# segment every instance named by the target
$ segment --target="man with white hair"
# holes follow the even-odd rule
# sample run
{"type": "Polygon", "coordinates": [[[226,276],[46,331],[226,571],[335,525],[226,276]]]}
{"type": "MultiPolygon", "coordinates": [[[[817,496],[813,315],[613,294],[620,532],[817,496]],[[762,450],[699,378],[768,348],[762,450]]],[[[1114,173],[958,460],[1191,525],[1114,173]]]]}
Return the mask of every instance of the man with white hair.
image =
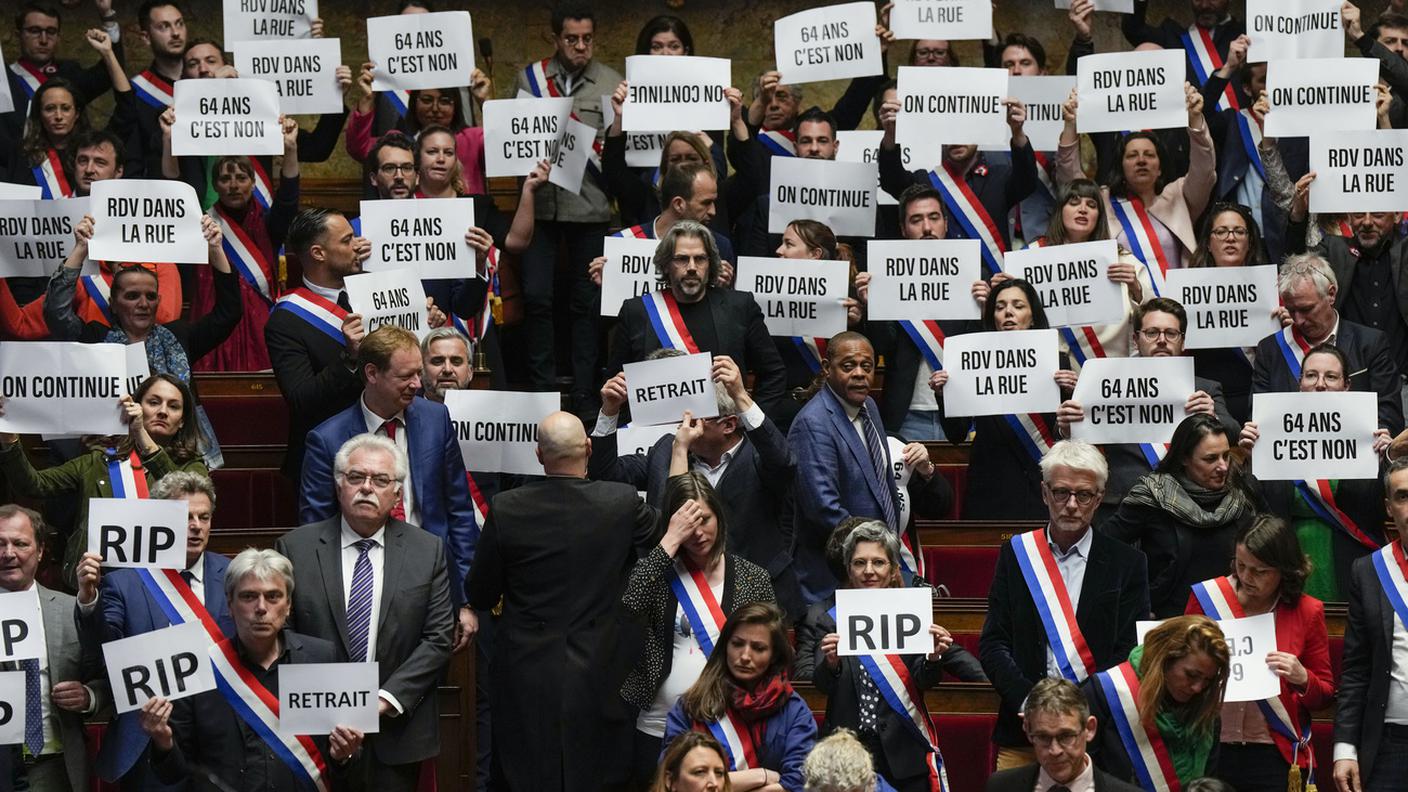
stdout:
{"type": "Polygon", "coordinates": [[[1056,443],[1041,461],[1043,499],[1050,513],[1048,527],[1014,536],[1002,547],[989,596],[987,616],[980,639],[980,659],[1001,700],[993,738],[998,747],[997,770],[1035,763],[1035,756],[1018,714],[1033,686],[1044,677],[1064,677],[1078,684],[1092,674],[1122,662],[1136,643],[1135,622],[1150,612],[1147,562],[1140,551],[1091,529],[1091,518],[1100,503],[1108,477],[1108,465],[1099,450],[1089,443],[1066,440],[1056,443]]]}
{"type": "Polygon", "coordinates": [[[1336,277],[1328,261],[1315,252],[1289,256],[1279,269],[1277,286],[1281,301],[1290,316],[1291,324],[1261,341],[1257,346],[1252,386],[1253,393],[1295,392],[1299,390],[1301,366],[1307,352],[1317,344],[1332,343],[1344,353],[1348,366],[1349,389],[1377,393],[1379,426],[1396,435],[1402,430],[1404,423],[1399,371],[1392,358],[1387,337],[1383,332],[1344,319],[1335,308],[1339,287],[1336,277]]]}

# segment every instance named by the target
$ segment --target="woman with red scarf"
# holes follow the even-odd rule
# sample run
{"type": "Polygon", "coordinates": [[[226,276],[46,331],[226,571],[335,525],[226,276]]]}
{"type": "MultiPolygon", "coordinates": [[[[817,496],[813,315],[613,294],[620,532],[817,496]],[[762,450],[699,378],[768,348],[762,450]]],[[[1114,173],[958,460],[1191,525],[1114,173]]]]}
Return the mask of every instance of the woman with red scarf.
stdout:
{"type": "Polygon", "coordinates": [[[724,745],[729,761],[729,780],[735,792],[803,792],[802,763],[816,740],[816,722],[804,700],[793,689],[786,675],[793,662],[793,651],[787,639],[782,612],[771,603],[750,603],[735,610],[728,619],[716,644],[725,650],[712,652],[698,680],[683,695],[667,717],[663,745],[666,750],[677,735],[691,731],[708,732],[724,745]]]}

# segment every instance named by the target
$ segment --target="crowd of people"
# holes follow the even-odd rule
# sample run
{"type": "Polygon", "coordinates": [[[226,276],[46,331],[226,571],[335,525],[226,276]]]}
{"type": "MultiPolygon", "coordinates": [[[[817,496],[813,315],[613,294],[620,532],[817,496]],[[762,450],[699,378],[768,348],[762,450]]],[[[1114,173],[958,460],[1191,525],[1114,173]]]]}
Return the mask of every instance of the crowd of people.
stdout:
{"type": "MultiPolygon", "coordinates": [[[[0,432],[0,590],[38,592],[45,652],[5,666],[23,675],[23,743],[0,746],[0,790],[87,790],[98,778],[127,790],[421,790],[438,756],[472,749],[442,742],[439,688],[455,653],[476,655],[478,788],[524,790],[952,791],[926,694],[946,677],[996,691],[989,790],[1282,792],[1315,783],[1311,718],[1334,706],[1332,778],[1339,792],[1408,790],[1408,280],[1408,226],[1400,212],[1311,215],[1308,140],[1265,136],[1267,64],[1248,62],[1247,24],[1228,0],[1190,0],[1183,19],[1150,24],[1145,0],[1119,21],[1130,48],[1186,51],[1185,128],[1079,135],[1074,92],[1055,151],[1034,151],[1022,101],[1006,99],[1007,151],[946,144],[939,163],[910,162],[895,138],[901,108],[890,66],[957,67],[950,41],[895,42],[888,4],[876,8],[885,73],[853,79],[833,108],[810,106],[785,72],[764,71],[746,92],[728,87],[729,129],[669,132],[656,167],[629,166],[622,119],[629,86],[597,52],[593,9],[564,2],[549,17],[553,52],[523,53],[516,94],[570,97],[574,118],[597,129],[600,152],[577,192],[552,183],[547,160],[520,181],[511,216],[488,195],[482,104],[504,94],[478,69],[467,86],[374,93],[378,63],[336,69],[349,109],[319,117],[311,129],[282,118],[283,156],[172,156],[175,81],[239,77],[220,41],[190,37],[179,0],[146,0],[133,10],[94,0],[100,24],[83,35],[98,57],[91,67],[56,56],[74,10],[25,1],[14,15],[20,50],[6,72],[17,110],[0,116],[0,173],[55,200],[88,195],[97,180],[177,178],[197,191],[209,266],[87,260],[96,222],[85,216],[49,278],[0,278],[0,340],[144,344],[150,375],[120,400],[126,435],[28,442],[0,432]],[[876,208],[875,240],[982,239],[982,273],[965,295],[981,318],[973,322],[871,320],[865,240],[801,217],[769,233],[772,158],[837,159],[841,136],[869,118],[879,130],[878,185],[896,204],[876,208]],[[1107,273],[1124,300],[1119,320],[1062,334],[1055,412],[970,418],[945,409],[946,337],[1053,328],[1036,286],[1001,270],[1004,251],[1108,240],[1119,250],[1107,273]],[[478,266],[461,279],[425,280],[429,334],[370,324],[352,310],[345,285],[372,253],[358,218],[301,199],[300,164],[327,161],[340,141],[362,167],[365,200],[473,197],[475,224],[463,232],[478,266]],[[1002,542],[975,653],[937,622],[916,654],[844,654],[836,601],[853,589],[944,588],[920,545],[919,522],[961,518],[1046,523],[1002,542]],[[230,559],[210,549],[221,429],[202,410],[196,372],[273,370],[290,425],[282,472],[296,487],[298,527],[230,559]],[[1261,482],[1249,462],[1262,433],[1251,413],[1258,393],[1372,392],[1377,477],[1261,482]],[[1169,444],[1090,444],[1070,437],[1089,416],[1075,389],[1091,357],[1187,357],[1197,376],[1169,444]],[[1185,350],[1190,312],[1159,288],[1167,270],[1276,264],[1280,331],[1249,347],[1185,350]],[[480,470],[462,455],[446,394],[473,387],[477,370],[495,390],[562,391],[563,407],[536,426],[541,477],[480,470]],[[739,255],[850,263],[845,331],[823,340],[772,336],[754,295],[733,288],[739,255]],[[187,622],[208,632],[221,687],[115,714],[103,645],[187,622]],[[375,661],[379,728],[294,737],[274,729],[281,666],[375,661]],[[88,548],[90,498],[184,500],[189,538],[182,570],[113,569],[88,548]],[[617,437],[630,420],[625,365],[697,352],[710,353],[716,418],[684,413],[671,433],[634,452],[617,437]],[[1259,702],[1223,701],[1234,666],[1220,621],[1274,613],[1275,649],[1258,658],[1280,681],[1280,694],[1259,702]],[[605,237],[653,239],[658,291],[626,300],[613,321],[600,317],[605,237]],[[1349,603],[1340,668],[1333,669],[1324,602],[1349,603]],[[969,463],[957,483],[938,469],[930,447],[966,443],[969,463]],[[499,274],[511,267],[521,283],[522,321],[509,323],[499,274]],[[114,111],[99,125],[87,106],[111,93],[114,111]],[[152,61],[130,73],[133,30],[152,61]],[[106,723],[91,761],[84,723],[106,723]],[[818,717],[801,692],[825,698],[818,717]]],[[[1371,24],[1350,1],[1338,12],[1348,48],[1379,64],[1378,126],[1408,128],[1408,17],[1397,0],[1371,24]]],[[[996,34],[982,45],[985,65],[1020,77],[1047,74],[1045,39],[1070,38],[1066,72],[1095,50],[1095,0],[1070,0],[1068,27],[996,34]]],[[[701,55],[683,18],[657,15],[640,28],[634,55],[701,55]]],[[[400,0],[398,14],[429,13],[440,0],[400,0]]]]}

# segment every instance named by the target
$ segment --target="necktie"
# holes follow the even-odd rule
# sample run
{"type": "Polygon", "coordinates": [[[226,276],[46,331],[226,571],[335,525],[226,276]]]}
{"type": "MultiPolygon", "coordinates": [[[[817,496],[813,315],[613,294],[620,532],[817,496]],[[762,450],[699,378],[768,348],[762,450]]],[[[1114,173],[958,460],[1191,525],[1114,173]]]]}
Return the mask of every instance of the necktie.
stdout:
{"type": "Polygon", "coordinates": [[[194,573],[188,569],[180,572],[180,576],[188,586],[194,586],[194,573]]]}
{"type": "Polygon", "coordinates": [[[352,311],[350,301],[345,291],[340,291],[337,300],[337,305],[347,311],[352,311]]]}
{"type": "Polygon", "coordinates": [[[347,607],[349,661],[354,662],[361,662],[368,659],[368,637],[373,600],[374,574],[371,562],[368,555],[369,551],[377,543],[371,539],[362,539],[354,544],[359,553],[355,563],[347,607]]]}
{"type": "Polygon", "coordinates": [[[894,478],[886,461],[885,442],[877,430],[866,408],[862,406],[859,415],[874,471],[887,497],[880,498],[884,519],[891,529],[898,532],[901,528],[898,523],[894,497],[894,478]]]}
{"type": "Polygon", "coordinates": [[[1048,788],[1047,792],[1071,792],[1068,786],[1060,784],[1056,784],[1048,788]]]}
{"type": "MultiPolygon", "coordinates": [[[[391,518],[405,522],[406,516],[403,497],[398,496],[398,498],[390,513],[391,518]]],[[[398,425],[398,419],[393,419],[383,422],[382,429],[386,436],[395,443],[398,425]]]]}
{"type": "Polygon", "coordinates": [[[31,755],[37,757],[41,754],[44,745],[42,704],[41,699],[41,678],[39,661],[35,657],[19,661],[20,667],[25,673],[25,692],[26,719],[24,745],[31,755]]]}

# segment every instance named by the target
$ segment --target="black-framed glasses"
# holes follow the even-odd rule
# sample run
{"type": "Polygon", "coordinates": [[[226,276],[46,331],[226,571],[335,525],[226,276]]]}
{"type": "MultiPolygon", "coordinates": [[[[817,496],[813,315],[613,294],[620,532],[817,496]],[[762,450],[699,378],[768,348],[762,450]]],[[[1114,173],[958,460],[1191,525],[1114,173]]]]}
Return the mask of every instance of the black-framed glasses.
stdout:
{"type": "Polygon", "coordinates": [[[378,166],[378,171],[382,174],[388,176],[396,176],[398,173],[408,175],[416,172],[416,166],[412,163],[404,163],[400,164],[392,163],[386,163],[378,166]]]}
{"type": "Polygon", "coordinates": [[[1177,341],[1183,336],[1183,332],[1178,329],[1170,329],[1147,328],[1140,331],[1140,335],[1145,339],[1152,342],[1158,340],[1161,336],[1173,341],[1177,341]]]}
{"type": "Polygon", "coordinates": [[[1057,744],[1063,749],[1069,750],[1076,746],[1078,739],[1082,736],[1082,732],[1063,732],[1054,735],[1029,733],[1027,735],[1030,742],[1037,748],[1048,748],[1053,744],[1057,744]]]}
{"type": "Polygon", "coordinates": [[[1073,496],[1079,505],[1084,506],[1089,505],[1101,496],[1102,492],[1087,490],[1074,490],[1066,488],[1047,488],[1055,503],[1065,505],[1073,496]]]}

